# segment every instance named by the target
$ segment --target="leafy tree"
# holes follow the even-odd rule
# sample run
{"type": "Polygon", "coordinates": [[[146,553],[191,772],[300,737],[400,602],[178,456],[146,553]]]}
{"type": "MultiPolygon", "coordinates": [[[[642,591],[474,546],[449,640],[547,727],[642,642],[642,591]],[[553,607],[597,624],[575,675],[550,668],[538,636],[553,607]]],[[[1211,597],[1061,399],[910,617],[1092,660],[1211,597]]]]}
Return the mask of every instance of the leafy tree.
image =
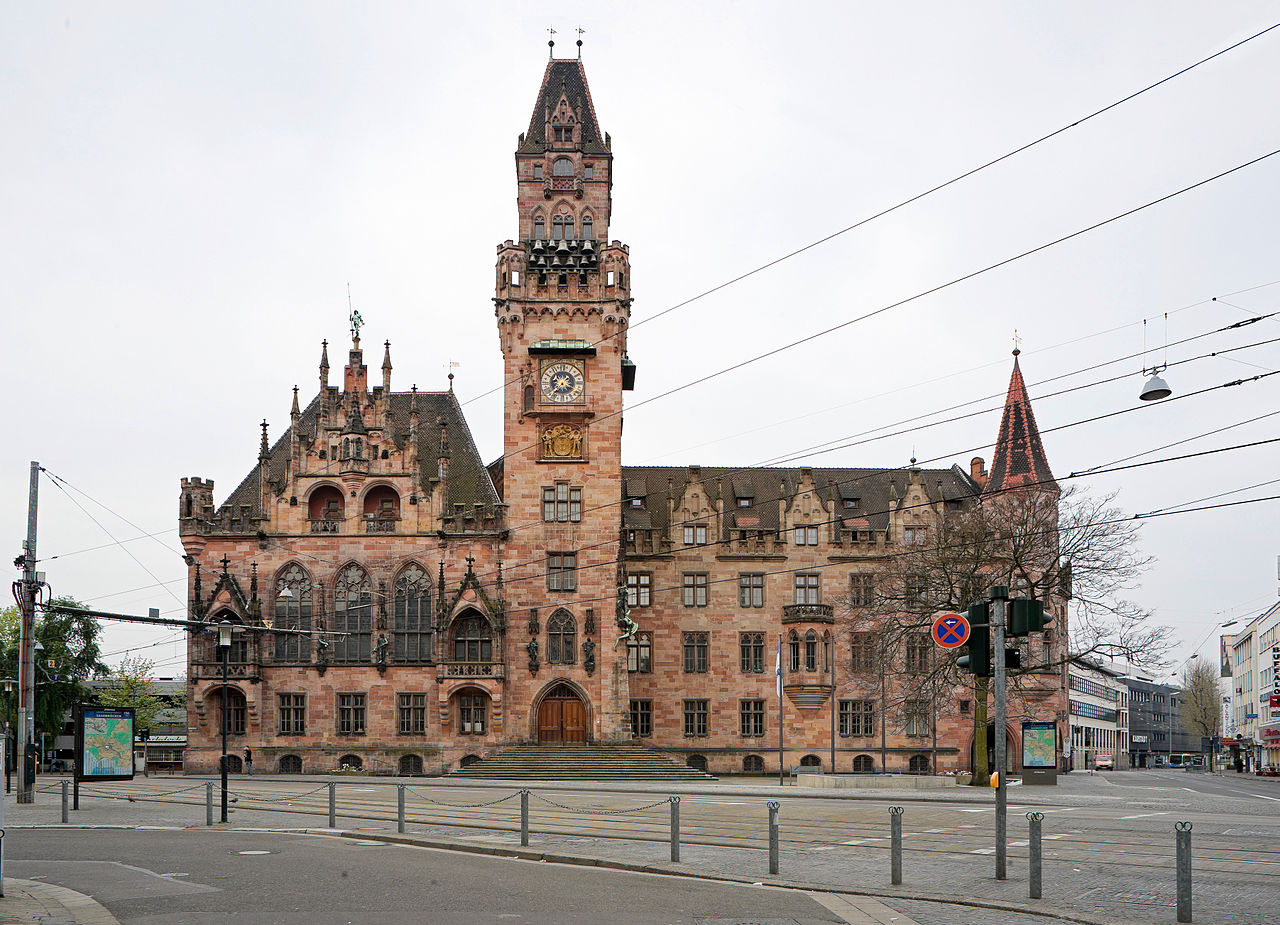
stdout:
{"type": "MultiPolygon", "coordinates": [[[[52,604],[66,609],[54,612],[43,610],[37,614],[35,635],[43,650],[37,653],[35,712],[36,733],[61,734],[65,716],[73,704],[84,697],[83,681],[106,674],[107,667],[101,660],[100,636],[101,626],[97,619],[84,612],[84,605],[69,596],[53,599],[52,604]]],[[[19,609],[15,606],[0,611],[0,661],[5,677],[18,681],[20,620],[19,609]]],[[[16,686],[14,692],[5,699],[5,717],[16,725],[17,693],[16,686]]]]}
{"type": "Polygon", "coordinates": [[[1221,699],[1217,667],[1215,663],[1201,659],[1191,661],[1184,667],[1181,677],[1182,690],[1178,695],[1179,718],[1184,729],[1190,734],[1205,737],[1219,736],[1221,731],[1221,699]]]}
{"type": "Polygon", "coordinates": [[[154,724],[160,712],[168,707],[158,687],[150,678],[154,668],[154,663],[141,657],[133,658],[125,657],[118,669],[109,676],[105,685],[98,692],[97,700],[101,705],[114,708],[133,708],[135,712],[135,729],[150,729],[154,724]]]}

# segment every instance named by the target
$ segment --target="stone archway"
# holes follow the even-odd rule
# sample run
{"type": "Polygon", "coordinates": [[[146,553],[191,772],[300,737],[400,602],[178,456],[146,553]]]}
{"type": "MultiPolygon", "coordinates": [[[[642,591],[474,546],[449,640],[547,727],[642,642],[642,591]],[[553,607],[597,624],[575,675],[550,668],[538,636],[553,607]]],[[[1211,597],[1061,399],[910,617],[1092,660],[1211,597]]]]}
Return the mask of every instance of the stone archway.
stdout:
{"type": "Polygon", "coordinates": [[[537,739],[540,744],[565,744],[586,743],[588,739],[588,714],[587,703],[578,691],[568,683],[561,681],[551,686],[539,702],[537,712],[537,739]]]}

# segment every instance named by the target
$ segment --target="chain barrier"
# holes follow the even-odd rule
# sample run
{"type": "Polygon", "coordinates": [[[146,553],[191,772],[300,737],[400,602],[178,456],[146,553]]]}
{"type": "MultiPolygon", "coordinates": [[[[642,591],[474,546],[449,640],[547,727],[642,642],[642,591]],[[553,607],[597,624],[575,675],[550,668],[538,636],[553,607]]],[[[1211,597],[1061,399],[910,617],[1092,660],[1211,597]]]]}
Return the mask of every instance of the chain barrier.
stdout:
{"type": "Polygon", "coordinates": [[[601,810],[580,809],[562,804],[542,796],[536,792],[531,791],[532,795],[540,801],[560,809],[578,814],[600,816],[622,815],[646,811],[660,806],[669,804],[672,800],[677,798],[668,797],[652,803],[637,807],[623,809],[601,810]]]}
{"type": "MultiPolygon", "coordinates": [[[[105,796],[116,799],[125,799],[136,802],[154,800],[155,798],[185,793],[204,788],[204,782],[190,787],[160,792],[152,792],[148,791],[133,793],[122,791],[113,791],[97,789],[88,784],[81,783],[81,792],[85,794],[105,796]]],[[[60,789],[56,791],[50,790],[41,792],[60,793],[60,789]]]]}
{"type": "Polygon", "coordinates": [[[229,789],[228,793],[240,799],[266,803],[278,803],[302,799],[327,789],[327,783],[310,791],[306,791],[298,794],[289,794],[274,796],[256,795],[246,791],[229,789]]]}
{"type": "Polygon", "coordinates": [[[451,808],[466,809],[483,808],[499,804],[518,796],[519,791],[507,795],[498,799],[492,801],[470,804],[453,803],[436,800],[423,794],[415,788],[405,785],[407,792],[412,791],[419,794],[422,800],[432,804],[451,808]]]}

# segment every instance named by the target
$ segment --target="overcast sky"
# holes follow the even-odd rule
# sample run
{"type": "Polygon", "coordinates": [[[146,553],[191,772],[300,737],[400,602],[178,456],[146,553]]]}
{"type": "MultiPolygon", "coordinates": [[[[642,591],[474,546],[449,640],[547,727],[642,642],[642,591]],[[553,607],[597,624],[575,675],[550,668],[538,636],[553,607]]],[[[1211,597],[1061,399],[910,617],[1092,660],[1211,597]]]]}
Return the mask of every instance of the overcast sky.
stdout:
{"type": "MultiPolygon", "coordinates": [[[[612,236],[631,245],[634,304],[630,354],[640,368],[632,405],[769,349],[908,298],[1191,185],[1279,148],[1280,29],[977,175],[646,324],[643,319],[1071,123],[1280,20],[1275,3],[559,3],[532,17],[529,4],[253,3],[188,4],[4,3],[0,4],[0,236],[9,428],[0,448],[0,535],[17,556],[26,530],[28,461],[35,459],[78,492],[41,480],[39,554],[54,590],[111,611],[184,613],[183,566],[175,527],[180,477],[214,478],[219,504],[254,464],[263,417],[276,437],[287,424],[293,384],[313,396],[322,338],[345,360],[348,286],[365,322],[365,347],[392,341],[393,388],[443,389],[448,362],[484,459],[501,454],[500,402],[501,363],[492,306],[494,245],[516,235],[513,150],[530,117],[554,25],[559,57],[572,57],[578,25],[596,112],[615,152],[612,236]]],[[[1144,349],[1149,367],[1174,342],[1280,309],[1280,154],[1147,210],[628,413],[624,462],[742,466],[795,457],[793,464],[899,466],[914,456],[939,466],[992,454],[1016,328],[1031,396],[1128,373],[1118,380],[1034,403],[1042,431],[1143,404],[1136,412],[1044,434],[1049,461],[1059,477],[1280,410],[1280,376],[1152,407],[1138,402],[1143,357],[1079,373],[1144,349]],[[814,456],[796,457],[807,446],[881,429],[967,401],[987,413],[814,456]]],[[[1216,658],[1216,624],[1261,610],[1276,598],[1280,501],[1149,520],[1142,548],[1157,559],[1134,597],[1179,631],[1181,661],[1196,651],[1216,658]]],[[[1137,514],[1280,478],[1280,451],[1272,445],[1080,480],[1137,514]]],[[[1165,375],[1178,395],[1280,368],[1280,343],[1171,367],[1165,375]]],[[[104,634],[110,663],[131,646],[167,676],[183,671],[181,633],[111,625],[104,634]]],[[[1168,349],[1168,362],[1280,337],[1276,318],[1168,349]]],[[[1142,457],[1148,459],[1280,436],[1280,414],[1142,457]]],[[[1225,496],[1221,502],[1280,493],[1280,482],[1225,496]]]]}

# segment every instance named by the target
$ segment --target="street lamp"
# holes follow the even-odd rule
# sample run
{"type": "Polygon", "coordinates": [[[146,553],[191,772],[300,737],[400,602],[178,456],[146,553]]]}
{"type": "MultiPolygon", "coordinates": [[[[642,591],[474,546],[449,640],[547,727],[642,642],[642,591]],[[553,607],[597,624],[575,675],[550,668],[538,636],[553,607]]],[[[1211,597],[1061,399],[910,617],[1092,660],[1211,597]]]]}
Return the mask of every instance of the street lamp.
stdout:
{"type": "Polygon", "coordinates": [[[17,763],[9,753],[10,745],[10,725],[8,719],[8,710],[12,700],[12,696],[16,683],[15,679],[6,677],[3,682],[6,698],[6,704],[4,734],[5,738],[5,794],[11,792],[11,766],[17,763]]]}
{"type": "Polygon", "coordinates": [[[228,760],[227,756],[228,716],[228,683],[229,653],[231,645],[232,623],[224,618],[219,624],[218,646],[221,658],[222,676],[221,754],[220,765],[221,789],[221,822],[226,823],[228,819],[228,760]]]}

